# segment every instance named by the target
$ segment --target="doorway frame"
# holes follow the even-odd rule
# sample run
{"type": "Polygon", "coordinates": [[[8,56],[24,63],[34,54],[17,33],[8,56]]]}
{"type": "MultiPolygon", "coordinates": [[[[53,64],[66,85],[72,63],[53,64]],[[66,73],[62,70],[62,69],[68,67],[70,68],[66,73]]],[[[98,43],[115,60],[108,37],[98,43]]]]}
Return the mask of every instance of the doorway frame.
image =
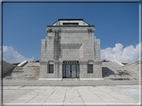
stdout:
{"type": "Polygon", "coordinates": [[[80,74],[80,68],[79,61],[63,61],[62,66],[62,78],[72,78],[70,79],[75,78],[79,78],[80,74]],[[72,77],[72,65],[77,65],[75,66],[76,68],[76,77],[72,77]],[[71,77],[66,77],[66,73],[67,69],[66,71],[66,65],[70,65],[70,75],[69,76],[71,77]]]}

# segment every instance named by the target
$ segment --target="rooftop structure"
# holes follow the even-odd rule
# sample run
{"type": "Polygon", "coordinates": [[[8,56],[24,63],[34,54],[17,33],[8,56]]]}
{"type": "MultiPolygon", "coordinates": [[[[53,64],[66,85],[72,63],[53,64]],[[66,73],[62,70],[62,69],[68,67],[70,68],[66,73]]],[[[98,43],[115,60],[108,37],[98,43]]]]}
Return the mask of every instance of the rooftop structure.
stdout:
{"type": "Polygon", "coordinates": [[[102,76],[102,68],[101,64],[102,64],[100,57],[100,40],[95,38],[94,33],[94,26],[89,25],[89,24],[82,19],[60,19],[57,21],[52,25],[47,27],[47,35],[45,39],[42,39],[41,53],[40,72],[40,80],[41,78],[48,79],[58,79],[62,80],[64,78],[76,78],[80,79],[89,78],[101,78],[102,76]]]}

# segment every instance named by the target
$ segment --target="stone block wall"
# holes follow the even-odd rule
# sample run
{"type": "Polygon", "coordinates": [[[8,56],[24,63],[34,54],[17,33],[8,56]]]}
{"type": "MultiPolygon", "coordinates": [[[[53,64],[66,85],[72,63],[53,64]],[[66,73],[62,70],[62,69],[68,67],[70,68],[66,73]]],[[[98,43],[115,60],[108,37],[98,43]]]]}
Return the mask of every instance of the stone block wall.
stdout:
{"type": "Polygon", "coordinates": [[[41,51],[40,74],[40,78],[61,78],[62,80],[62,65],[63,61],[79,61],[80,68],[80,72],[79,77],[82,78],[101,78],[102,76],[102,69],[101,65],[102,65],[100,58],[100,40],[95,38],[94,33],[93,31],[94,27],[52,27],[49,28],[48,27],[47,31],[52,29],[52,31],[48,32],[48,36],[44,39],[42,41],[41,51]],[[87,66],[89,61],[92,61],[93,67],[93,73],[87,73],[87,66]],[[48,73],[48,66],[50,61],[52,61],[54,65],[54,73],[48,73]],[[90,30],[91,28],[91,32],[90,30]]]}

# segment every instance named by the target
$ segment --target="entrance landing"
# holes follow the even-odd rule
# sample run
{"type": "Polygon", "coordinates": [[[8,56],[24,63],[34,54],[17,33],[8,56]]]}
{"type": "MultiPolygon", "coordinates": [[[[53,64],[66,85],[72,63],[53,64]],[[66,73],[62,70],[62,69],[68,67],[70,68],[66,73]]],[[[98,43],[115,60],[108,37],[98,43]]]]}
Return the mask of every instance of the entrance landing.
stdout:
{"type": "Polygon", "coordinates": [[[102,86],[119,85],[138,85],[139,83],[139,81],[137,80],[122,80],[124,81],[120,80],[121,81],[117,80],[116,81],[108,80],[89,80],[91,81],[87,80],[89,81],[85,80],[70,80],[66,79],[68,80],[64,79],[66,80],[44,80],[30,81],[32,80],[28,81],[17,81],[19,80],[14,81],[10,80],[12,81],[8,80],[10,81],[3,81],[3,85],[7,86],[5,85],[11,86],[9,85],[13,86],[17,86],[15,85],[20,86],[98,86],[96,85],[102,86]]]}
{"type": "Polygon", "coordinates": [[[63,81],[79,81],[81,79],[77,78],[64,78],[63,81]]]}

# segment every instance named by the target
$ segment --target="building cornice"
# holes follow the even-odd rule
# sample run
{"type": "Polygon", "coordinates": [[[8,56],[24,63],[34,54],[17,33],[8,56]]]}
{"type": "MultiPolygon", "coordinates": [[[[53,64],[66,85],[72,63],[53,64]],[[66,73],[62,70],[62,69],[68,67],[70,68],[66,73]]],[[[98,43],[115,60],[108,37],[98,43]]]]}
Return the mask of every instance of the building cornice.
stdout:
{"type": "Polygon", "coordinates": [[[68,26],[67,24],[67,26],[63,25],[64,26],[60,25],[57,26],[47,25],[47,27],[96,27],[93,25],[88,25],[90,26],[84,25],[76,25],[78,26],[72,25],[68,26]]]}

